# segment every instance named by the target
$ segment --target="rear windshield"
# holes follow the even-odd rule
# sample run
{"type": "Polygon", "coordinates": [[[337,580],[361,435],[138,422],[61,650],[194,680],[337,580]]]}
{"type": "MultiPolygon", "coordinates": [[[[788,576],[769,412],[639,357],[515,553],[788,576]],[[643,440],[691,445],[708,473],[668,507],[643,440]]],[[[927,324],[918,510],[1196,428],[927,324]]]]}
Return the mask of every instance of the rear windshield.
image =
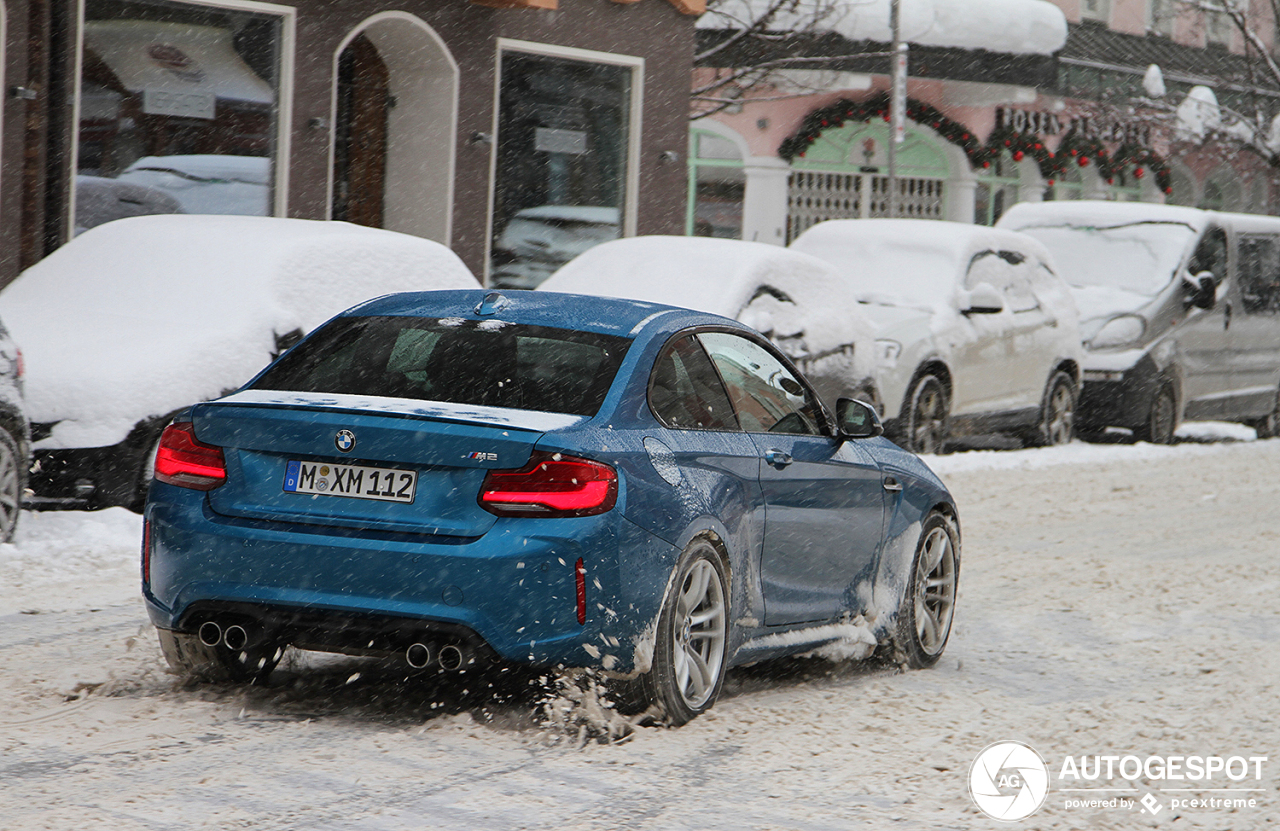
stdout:
{"type": "Polygon", "coordinates": [[[270,367],[250,388],[259,389],[396,397],[591,416],[598,411],[631,340],[622,337],[554,328],[515,324],[499,320],[431,319],[397,316],[337,318],[270,367]]]}

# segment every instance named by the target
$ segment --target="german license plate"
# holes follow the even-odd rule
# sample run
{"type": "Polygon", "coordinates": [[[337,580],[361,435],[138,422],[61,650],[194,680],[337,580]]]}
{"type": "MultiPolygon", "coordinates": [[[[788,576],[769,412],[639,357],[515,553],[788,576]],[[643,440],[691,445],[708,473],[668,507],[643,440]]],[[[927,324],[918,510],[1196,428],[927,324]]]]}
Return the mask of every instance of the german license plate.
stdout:
{"type": "Polygon", "coordinates": [[[291,493],[343,497],[409,503],[413,503],[416,487],[417,471],[325,463],[315,463],[292,460],[287,463],[283,491],[291,493]]]}

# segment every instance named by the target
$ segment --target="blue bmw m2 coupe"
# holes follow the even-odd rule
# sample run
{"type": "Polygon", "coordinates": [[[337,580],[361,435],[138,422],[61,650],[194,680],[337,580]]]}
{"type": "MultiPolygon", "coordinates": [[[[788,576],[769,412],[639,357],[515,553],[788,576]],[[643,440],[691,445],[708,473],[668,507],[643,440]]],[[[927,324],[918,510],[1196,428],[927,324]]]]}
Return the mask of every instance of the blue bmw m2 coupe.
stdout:
{"type": "Polygon", "coordinates": [[[872,407],[842,398],[833,417],[791,363],[756,332],[730,319],[650,303],[563,294],[466,290],[390,295],[353,308],[316,330],[236,393],[188,410],[164,431],[145,513],[142,591],[168,661],[180,672],[245,679],[265,679],[286,647],[364,655],[393,655],[417,670],[447,671],[485,662],[599,668],[623,688],[620,698],[674,726],[712,707],[729,667],[854,639],[918,668],[937,662],[950,633],[961,556],[956,503],[925,463],[886,440],[872,407]]]}

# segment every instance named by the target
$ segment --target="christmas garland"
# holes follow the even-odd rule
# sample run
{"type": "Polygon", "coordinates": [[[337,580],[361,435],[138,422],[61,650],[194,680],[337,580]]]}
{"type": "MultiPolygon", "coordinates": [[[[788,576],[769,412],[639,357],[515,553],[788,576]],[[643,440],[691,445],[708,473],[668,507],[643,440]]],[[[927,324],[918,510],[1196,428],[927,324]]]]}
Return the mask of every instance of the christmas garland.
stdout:
{"type": "MultiPolygon", "coordinates": [[[[1156,177],[1157,186],[1167,194],[1172,192],[1169,164],[1150,149],[1127,142],[1112,155],[1100,140],[1080,135],[1073,130],[1064,137],[1056,153],[1048,149],[1036,134],[1016,131],[1010,127],[997,128],[983,145],[970,130],[927,103],[909,99],[907,103],[907,118],[928,127],[964,151],[972,168],[986,170],[1007,150],[1017,163],[1030,156],[1050,186],[1073,165],[1084,168],[1094,163],[1107,184],[1126,183],[1130,174],[1136,180],[1141,180],[1150,170],[1156,177]]],[[[828,129],[841,127],[847,122],[863,123],[879,119],[890,121],[890,100],[887,93],[881,93],[863,102],[844,99],[809,113],[795,133],[783,141],[778,154],[788,162],[804,157],[809,147],[828,129]]]]}

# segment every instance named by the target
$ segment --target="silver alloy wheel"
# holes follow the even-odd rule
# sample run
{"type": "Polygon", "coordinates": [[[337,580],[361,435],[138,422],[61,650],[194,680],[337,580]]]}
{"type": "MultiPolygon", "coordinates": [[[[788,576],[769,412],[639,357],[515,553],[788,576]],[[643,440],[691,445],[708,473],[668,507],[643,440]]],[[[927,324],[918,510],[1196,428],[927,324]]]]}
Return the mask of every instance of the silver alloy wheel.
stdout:
{"type": "Polygon", "coordinates": [[[1066,444],[1071,440],[1074,430],[1075,397],[1070,385],[1065,383],[1055,383],[1046,405],[1044,437],[1047,444],[1052,445],[1066,444]]]}
{"type": "Polygon", "coordinates": [[[685,576],[677,599],[672,630],[672,654],[676,685],[686,705],[693,710],[699,710],[716,690],[724,659],[727,618],[724,587],[718,573],[710,561],[701,559],[694,562],[685,576]]]}
{"type": "Polygon", "coordinates": [[[6,432],[4,440],[0,440],[0,541],[6,542],[11,540],[18,521],[21,504],[23,477],[13,439],[6,432]]]}
{"type": "Polygon", "coordinates": [[[926,375],[919,380],[913,390],[909,414],[908,436],[909,450],[916,453],[929,454],[941,452],[946,435],[946,422],[948,405],[942,383],[936,376],[926,375]]]}
{"type": "Polygon", "coordinates": [[[951,538],[944,527],[934,527],[926,539],[917,561],[916,590],[914,600],[914,616],[917,639],[923,652],[930,656],[939,654],[945,646],[951,625],[954,608],[956,584],[956,560],[951,538]]]}

